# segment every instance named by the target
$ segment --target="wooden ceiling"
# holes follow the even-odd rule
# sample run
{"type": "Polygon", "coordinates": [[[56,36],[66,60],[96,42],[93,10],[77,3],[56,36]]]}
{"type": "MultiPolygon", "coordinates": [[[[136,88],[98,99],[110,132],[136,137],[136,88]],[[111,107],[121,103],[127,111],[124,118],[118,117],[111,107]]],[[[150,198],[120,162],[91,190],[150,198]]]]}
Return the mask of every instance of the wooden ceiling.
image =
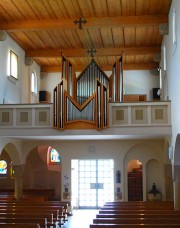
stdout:
{"type": "Polygon", "coordinates": [[[91,58],[87,51],[91,49],[95,49],[94,59],[101,66],[103,70],[110,70],[118,57],[123,53],[124,69],[130,70],[137,69],[154,69],[158,67],[158,62],[153,59],[159,54],[163,36],[159,30],[159,24],[168,24],[168,15],[171,4],[171,0],[0,0],[0,30],[5,30],[25,51],[27,57],[32,57],[41,67],[41,71],[50,72],[54,72],[61,71],[61,52],[67,57],[74,66],[77,71],[80,71],[90,62],[91,58]],[[79,28],[79,24],[74,24],[75,20],[79,20],[79,18],[88,22],[82,25],[82,29],[79,28]]]}

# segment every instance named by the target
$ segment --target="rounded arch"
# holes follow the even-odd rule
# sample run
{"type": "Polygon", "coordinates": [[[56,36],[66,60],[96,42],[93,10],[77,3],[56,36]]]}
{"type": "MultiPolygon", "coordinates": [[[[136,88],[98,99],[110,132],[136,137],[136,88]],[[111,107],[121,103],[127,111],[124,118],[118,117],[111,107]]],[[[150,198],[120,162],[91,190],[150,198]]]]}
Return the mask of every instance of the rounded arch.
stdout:
{"type": "Polygon", "coordinates": [[[147,162],[146,167],[146,183],[147,191],[151,190],[153,183],[155,183],[157,187],[160,191],[162,191],[161,172],[161,166],[159,161],[155,159],[151,159],[147,162]]]}
{"type": "Polygon", "coordinates": [[[17,164],[21,164],[21,159],[19,151],[17,145],[16,145],[13,143],[9,143],[5,144],[1,151],[1,154],[3,150],[6,151],[10,158],[11,158],[12,162],[13,165],[17,164]]]}
{"type": "Polygon", "coordinates": [[[177,166],[175,165],[180,166],[180,152],[179,154],[180,148],[180,134],[178,134],[176,138],[175,145],[174,154],[173,159],[174,157],[173,161],[174,159],[174,165],[177,166]]]}
{"type": "Polygon", "coordinates": [[[26,161],[24,171],[24,188],[28,189],[30,188],[34,189],[39,188],[50,189],[54,189],[55,194],[54,199],[60,199],[61,195],[61,165],[60,163],[52,164],[49,163],[49,148],[54,148],[54,147],[47,144],[40,144],[42,145],[37,145],[32,148],[31,146],[31,150],[27,153],[26,161]]]}
{"type": "Polygon", "coordinates": [[[124,198],[127,202],[128,196],[128,163],[132,160],[139,160],[142,164],[142,173],[143,191],[143,200],[146,200],[146,191],[147,193],[146,186],[146,164],[149,160],[154,159],[155,159],[158,161],[160,161],[162,156],[161,157],[161,152],[158,146],[156,146],[155,142],[154,144],[151,142],[138,142],[138,143],[134,145],[130,148],[128,149],[124,158],[124,163],[123,161],[124,167],[123,166],[124,173],[123,177],[124,179],[124,183],[123,187],[124,191],[124,198]]]}

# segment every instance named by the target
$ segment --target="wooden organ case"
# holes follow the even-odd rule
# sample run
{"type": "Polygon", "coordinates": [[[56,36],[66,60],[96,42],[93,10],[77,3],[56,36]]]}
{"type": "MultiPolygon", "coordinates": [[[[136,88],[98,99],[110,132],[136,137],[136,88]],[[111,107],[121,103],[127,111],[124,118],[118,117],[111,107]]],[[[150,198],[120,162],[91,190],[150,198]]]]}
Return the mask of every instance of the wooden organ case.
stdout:
{"type": "Polygon", "coordinates": [[[62,55],[62,79],[60,83],[54,88],[54,92],[53,96],[54,100],[54,127],[60,130],[73,129],[95,129],[100,130],[108,127],[108,118],[109,80],[108,76],[106,75],[98,65],[93,58],[89,64],[80,75],[76,78],[74,69],[71,63],[62,55]]]}

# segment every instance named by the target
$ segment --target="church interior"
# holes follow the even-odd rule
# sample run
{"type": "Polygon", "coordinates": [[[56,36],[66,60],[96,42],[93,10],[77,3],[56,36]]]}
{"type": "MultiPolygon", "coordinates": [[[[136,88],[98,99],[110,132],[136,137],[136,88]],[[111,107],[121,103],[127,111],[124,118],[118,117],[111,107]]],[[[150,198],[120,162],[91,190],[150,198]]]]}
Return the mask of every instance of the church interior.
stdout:
{"type": "Polygon", "coordinates": [[[131,219],[135,227],[141,227],[140,219],[144,219],[145,227],[180,227],[179,215],[180,211],[180,127],[179,80],[180,65],[178,60],[180,56],[180,26],[178,22],[180,18],[180,2],[176,0],[105,0],[43,0],[1,0],[0,5],[0,106],[0,200],[2,204],[2,215],[0,214],[0,224],[21,228],[25,224],[30,227],[66,226],[68,216],[73,217],[73,211],[88,209],[100,210],[88,227],[93,228],[112,226],[109,220],[113,220],[114,227],[129,227],[131,219]],[[25,217],[30,213],[29,209],[38,215],[39,222],[19,217],[25,217]],[[144,216],[131,218],[127,211],[141,210],[144,216]],[[153,210],[157,212],[153,223],[148,210],[153,210]],[[49,211],[51,207],[59,212],[49,218],[49,211]],[[18,217],[12,217],[11,207],[16,207],[18,217]],[[38,212],[42,209],[47,216],[44,224],[43,215],[38,212]],[[104,216],[103,210],[112,215],[108,218],[104,216]],[[4,215],[5,208],[9,208],[9,215],[4,215]],[[121,210],[121,219],[114,213],[121,210]]]}

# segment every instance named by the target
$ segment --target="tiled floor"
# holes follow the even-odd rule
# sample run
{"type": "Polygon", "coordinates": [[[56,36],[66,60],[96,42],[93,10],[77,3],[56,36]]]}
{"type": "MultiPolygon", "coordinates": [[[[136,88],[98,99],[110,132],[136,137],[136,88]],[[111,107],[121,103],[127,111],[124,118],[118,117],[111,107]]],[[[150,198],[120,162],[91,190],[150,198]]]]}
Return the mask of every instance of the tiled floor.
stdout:
{"type": "Polygon", "coordinates": [[[68,217],[68,223],[67,221],[63,227],[64,228],[79,228],[77,227],[84,228],[89,228],[89,225],[92,224],[93,220],[96,216],[97,213],[98,215],[98,210],[89,210],[83,209],[85,210],[73,210],[73,215],[68,217]]]}

